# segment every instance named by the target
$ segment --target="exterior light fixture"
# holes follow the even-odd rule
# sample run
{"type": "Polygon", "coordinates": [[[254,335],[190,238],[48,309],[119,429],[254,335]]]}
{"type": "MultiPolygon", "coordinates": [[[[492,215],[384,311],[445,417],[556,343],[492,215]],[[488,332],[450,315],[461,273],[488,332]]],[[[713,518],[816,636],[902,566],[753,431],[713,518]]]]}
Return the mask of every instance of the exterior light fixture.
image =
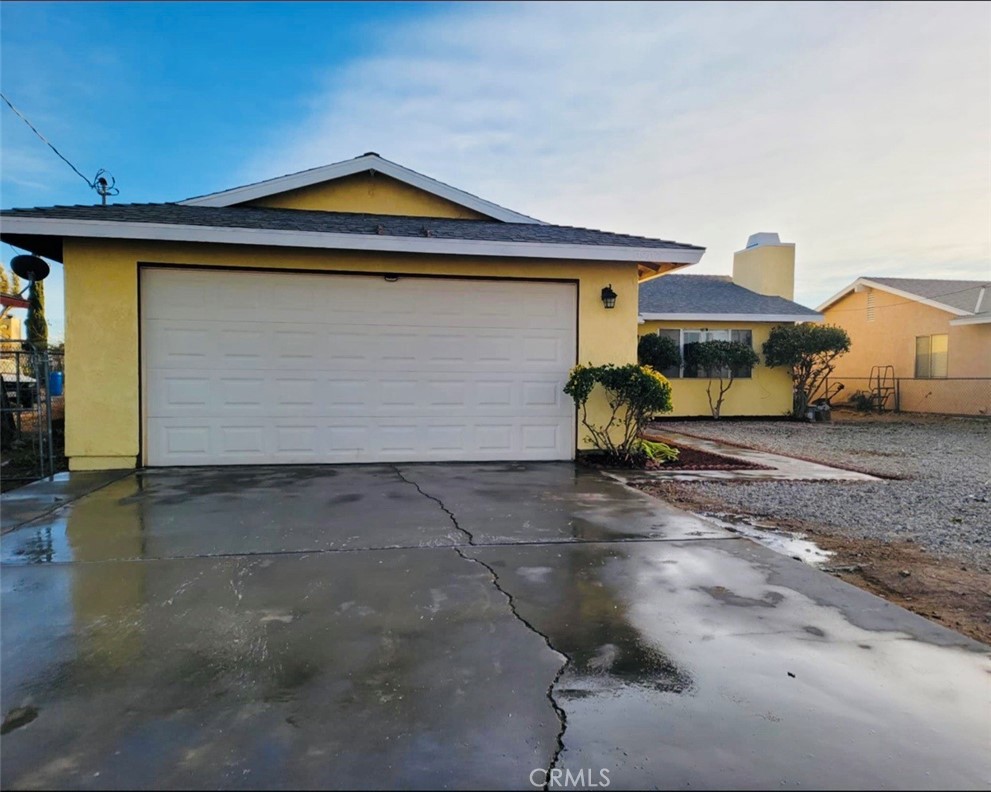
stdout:
{"type": "Polygon", "coordinates": [[[611,309],[615,307],[617,295],[613,290],[610,283],[608,286],[603,288],[601,292],[601,298],[606,309],[611,309]]]}

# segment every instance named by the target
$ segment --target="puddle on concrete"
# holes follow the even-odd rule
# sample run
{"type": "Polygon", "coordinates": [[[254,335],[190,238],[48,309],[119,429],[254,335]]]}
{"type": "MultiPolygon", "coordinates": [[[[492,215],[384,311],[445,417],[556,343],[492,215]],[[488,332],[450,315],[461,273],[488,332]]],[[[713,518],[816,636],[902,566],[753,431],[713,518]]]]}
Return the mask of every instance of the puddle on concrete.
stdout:
{"type": "Polygon", "coordinates": [[[721,512],[701,512],[698,516],[725,529],[749,538],[777,552],[802,561],[812,566],[819,566],[828,561],[833,553],[819,547],[802,533],[786,531],[759,522],[748,516],[721,512]]]}

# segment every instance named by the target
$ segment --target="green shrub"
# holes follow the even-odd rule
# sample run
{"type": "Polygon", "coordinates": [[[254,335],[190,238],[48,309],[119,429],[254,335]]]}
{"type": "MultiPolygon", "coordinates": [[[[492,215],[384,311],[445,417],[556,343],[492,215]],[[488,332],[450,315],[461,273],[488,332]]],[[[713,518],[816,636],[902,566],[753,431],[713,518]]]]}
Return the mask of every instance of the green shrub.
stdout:
{"type": "Polygon", "coordinates": [[[824,381],[834,371],[836,359],[850,349],[851,341],[845,330],[838,326],[805,323],[796,325],[782,325],[773,328],[762,349],[766,365],[773,367],[786,367],[791,370],[795,389],[793,412],[795,418],[801,419],[805,416],[809,403],[824,381]]]}
{"type": "Polygon", "coordinates": [[[680,453],[679,449],[670,446],[661,442],[645,440],[640,440],[640,448],[648,459],[662,463],[677,460],[680,453]]]}
{"type": "Polygon", "coordinates": [[[709,379],[706,390],[712,416],[716,419],[720,417],[722,405],[726,394],[740,372],[747,372],[759,363],[759,355],[747,344],[731,341],[713,340],[688,344],[685,349],[686,371],[690,370],[709,379]],[[717,380],[719,387],[714,387],[717,380]]]}
{"type": "Polygon", "coordinates": [[[638,362],[642,365],[647,365],[659,372],[680,366],[682,361],[679,345],[670,338],[661,336],[656,333],[650,333],[639,337],[637,352],[638,362]]]}
{"type": "Polygon", "coordinates": [[[564,390],[575,402],[582,424],[589,433],[586,439],[600,451],[623,463],[630,464],[642,459],[646,455],[639,436],[652,415],[671,411],[671,387],[667,379],[651,367],[632,364],[621,366],[607,364],[599,366],[574,366],[564,390]],[[611,413],[605,423],[594,423],[590,421],[587,410],[588,399],[597,386],[604,390],[611,413]]]}

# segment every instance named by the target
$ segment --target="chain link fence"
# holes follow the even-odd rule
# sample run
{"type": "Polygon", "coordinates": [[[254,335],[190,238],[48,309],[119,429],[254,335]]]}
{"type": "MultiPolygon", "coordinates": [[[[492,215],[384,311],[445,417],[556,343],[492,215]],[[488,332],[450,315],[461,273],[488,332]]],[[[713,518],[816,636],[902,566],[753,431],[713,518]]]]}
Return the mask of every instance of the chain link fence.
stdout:
{"type": "Polygon", "coordinates": [[[48,477],[65,468],[64,445],[64,357],[61,348],[34,348],[22,340],[0,340],[0,476],[0,488],[5,491],[33,480],[48,477]]]}
{"type": "Polygon", "coordinates": [[[833,406],[844,405],[868,411],[879,402],[883,402],[882,411],[892,411],[954,415],[991,416],[991,378],[945,378],[933,379],[895,378],[893,392],[877,397],[877,381],[867,377],[844,377],[828,377],[816,398],[828,393],[830,402],[833,406]]]}

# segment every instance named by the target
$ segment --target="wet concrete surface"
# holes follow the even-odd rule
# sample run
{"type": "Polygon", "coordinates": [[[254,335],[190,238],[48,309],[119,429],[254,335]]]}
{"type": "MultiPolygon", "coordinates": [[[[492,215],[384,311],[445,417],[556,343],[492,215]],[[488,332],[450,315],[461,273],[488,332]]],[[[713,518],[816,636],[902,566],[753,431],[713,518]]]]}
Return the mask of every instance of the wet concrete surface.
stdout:
{"type": "Polygon", "coordinates": [[[0,498],[0,531],[6,532],[27,522],[36,519],[88,494],[118,479],[131,475],[132,471],[124,470],[81,472],[72,473],[63,472],[5,493],[0,498]]]}
{"type": "Polygon", "coordinates": [[[986,788],[991,784],[991,665],[986,647],[802,564],[591,472],[565,464],[255,468],[136,472],[3,536],[0,705],[15,718],[1,739],[3,788],[531,788],[531,771],[551,766],[591,780],[607,769],[611,788],[767,788],[771,787],[986,788]]]}

